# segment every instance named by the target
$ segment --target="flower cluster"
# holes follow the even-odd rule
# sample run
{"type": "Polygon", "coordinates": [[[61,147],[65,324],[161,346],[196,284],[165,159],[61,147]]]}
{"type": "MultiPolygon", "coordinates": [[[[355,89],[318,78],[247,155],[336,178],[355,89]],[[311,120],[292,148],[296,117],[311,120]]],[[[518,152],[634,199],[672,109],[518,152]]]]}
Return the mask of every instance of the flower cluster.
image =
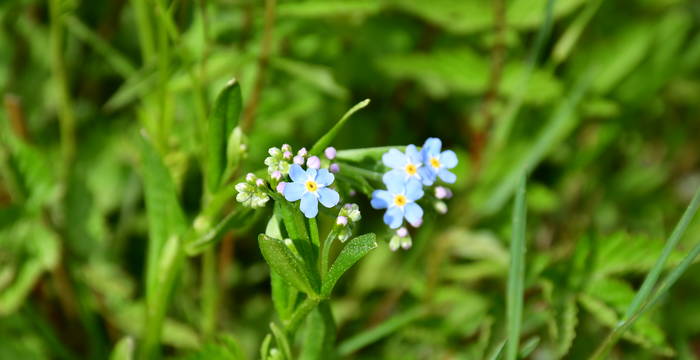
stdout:
{"type": "MultiPolygon", "coordinates": [[[[383,220],[390,228],[395,229],[401,228],[390,242],[391,248],[395,250],[399,247],[406,249],[411,247],[411,239],[406,228],[401,227],[405,220],[414,227],[422,225],[423,209],[416,202],[424,196],[423,186],[432,186],[439,180],[446,183],[455,183],[456,175],[450,171],[458,162],[456,155],[452,150],[442,151],[442,144],[439,138],[428,138],[420,150],[414,145],[408,145],[403,153],[396,149],[391,149],[383,155],[382,160],[385,165],[391,169],[383,175],[382,179],[387,190],[375,190],[372,195],[371,206],[376,209],[386,209],[383,220]]],[[[451,191],[443,186],[436,186],[434,191],[437,199],[445,199],[451,197],[451,191]]],[[[446,203],[438,201],[435,206],[438,211],[442,213],[447,211],[446,203]]]]}
{"type": "MultiPolygon", "coordinates": [[[[285,143],[279,148],[273,147],[268,150],[269,156],[264,160],[267,170],[271,187],[284,196],[287,201],[294,201],[301,200],[300,208],[306,217],[311,218],[318,214],[318,202],[327,207],[334,207],[339,201],[339,194],[329,187],[334,181],[334,173],[339,172],[340,168],[338,164],[331,162],[335,159],[336,153],[335,147],[327,147],[324,152],[325,160],[315,156],[310,156],[306,148],[300,148],[295,155],[291,146],[285,143]],[[292,181],[286,182],[288,176],[292,181]],[[301,167],[306,165],[306,171],[301,167]]],[[[238,192],[236,199],[245,206],[254,208],[263,207],[269,199],[268,189],[264,180],[256,177],[252,174],[248,174],[245,182],[238,183],[235,188],[238,192]]]]}
{"type": "Polygon", "coordinates": [[[264,180],[256,177],[252,172],[246,175],[246,181],[236,184],[235,188],[238,193],[236,197],[236,200],[246,206],[253,208],[259,208],[264,207],[269,200],[269,196],[265,191],[266,184],[264,180]]]}

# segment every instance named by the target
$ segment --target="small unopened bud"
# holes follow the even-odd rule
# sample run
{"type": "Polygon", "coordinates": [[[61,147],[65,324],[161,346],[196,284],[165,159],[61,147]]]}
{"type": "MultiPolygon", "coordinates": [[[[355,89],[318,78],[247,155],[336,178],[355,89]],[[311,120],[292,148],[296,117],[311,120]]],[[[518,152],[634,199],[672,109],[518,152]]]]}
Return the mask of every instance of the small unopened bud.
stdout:
{"type": "Polygon", "coordinates": [[[256,181],[256,185],[259,187],[261,187],[265,185],[265,183],[263,179],[257,179],[256,181]]]}
{"type": "Polygon", "coordinates": [[[292,153],[289,151],[284,151],[283,156],[284,159],[288,160],[292,159],[292,153]]]}
{"type": "Polygon", "coordinates": [[[280,171],[275,170],[275,171],[272,172],[271,177],[273,179],[279,181],[281,179],[282,175],[280,171]]]}
{"type": "Polygon", "coordinates": [[[253,173],[248,173],[246,176],[246,181],[251,182],[255,181],[256,177],[253,173]]]}
{"type": "Polygon", "coordinates": [[[285,182],[280,182],[276,187],[276,191],[281,194],[283,194],[285,188],[287,183],[285,182]]]}
{"type": "Polygon", "coordinates": [[[336,220],[336,224],[339,225],[343,226],[347,225],[348,221],[347,217],[340,215],[342,216],[338,216],[336,220]]]}
{"type": "Polygon", "coordinates": [[[315,169],[319,169],[321,164],[320,159],[316,156],[311,156],[307,161],[307,167],[310,168],[315,169]]]}
{"type": "Polygon", "coordinates": [[[336,156],[336,149],[333,147],[328,147],[324,150],[324,154],[329,160],[333,160],[336,156]]]}
{"type": "Polygon", "coordinates": [[[284,144],[281,146],[281,150],[284,152],[291,152],[292,150],[291,146],[288,144],[284,144]]]}
{"type": "Polygon", "coordinates": [[[435,197],[438,199],[448,199],[452,197],[452,193],[450,189],[442,186],[437,186],[435,189],[435,197]]]}
{"type": "Polygon", "coordinates": [[[439,201],[434,204],[434,207],[437,212],[441,214],[445,214],[448,212],[448,208],[445,202],[441,201],[439,201]]]}
{"type": "Polygon", "coordinates": [[[329,167],[330,172],[333,173],[338,173],[340,170],[340,168],[339,164],[335,163],[332,163],[329,167]]]}
{"type": "Polygon", "coordinates": [[[403,240],[401,243],[401,247],[405,250],[407,250],[411,248],[412,246],[412,240],[409,238],[405,238],[407,239],[403,239],[403,240]]]}
{"type": "Polygon", "coordinates": [[[405,227],[401,227],[396,231],[396,235],[402,238],[406,237],[408,235],[408,231],[405,227]]]}
{"type": "Polygon", "coordinates": [[[279,148],[273,147],[268,150],[268,152],[270,155],[271,156],[277,156],[282,153],[281,152],[279,148]]]}
{"type": "Polygon", "coordinates": [[[303,165],[304,163],[304,157],[302,155],[298,155],[293,158],[293,162],[298,165],[303,165]]]}
{"type": "Polygon", "coordinates": [[[304,157],[308,154],[308,152],[306,148],[302,147],[297,153],[297,155],[304,157]]]}

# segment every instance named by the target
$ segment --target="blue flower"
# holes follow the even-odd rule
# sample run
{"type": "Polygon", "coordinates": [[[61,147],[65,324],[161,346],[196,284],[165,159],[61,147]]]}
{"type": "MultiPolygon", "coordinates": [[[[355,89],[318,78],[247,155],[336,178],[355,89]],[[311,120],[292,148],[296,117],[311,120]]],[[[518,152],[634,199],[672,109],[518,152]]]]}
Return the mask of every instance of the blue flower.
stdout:
{"type": "Polygon", "coordinates": [[[310,168],[305,171],[298,164],[292,164],[290,168],[289,174],[293,182],[285,185],[283,192],[285,199],[289,201],[295,201],[301,199],[300,205],[300,209],[307,218],[314,218],[318,213],[318,202],[320,201],[323,206],[330,208],[336,205],[339,201],[339,193],[327,187],[334,182],[334,175],[330,173],[327,169],[322,169],[318,170],[310,168]]]}
{"type": "Polygon", "coordinates": [[[458,161],[456,154],[452,151],[448,150],[441,152],[441,148],[442,144],[440,139],[436,138],[428,138],[425,142],[421,151],[422,160],[425,165],[425,168],[429,169],[431,178],[434,181],[436,177],[447,183],[454,183],[456,180],[456,175],[448,170],[453,168],[457,165],[458,161]]]}
{"type": "Polygon", "coordinates": [[[418,180],[425,185],[432,185],[434,177],[430,172],[430,170],[423,166],[422,155],[414,145],[408,145],[404,154],[396,149],[391,149],[382,156],[383,163],[393,169],[388,172],[394,174],[391,176],[401,177],[405,181],[412,179],[418,180]]]}
{"type": "Polygon", "coordinates": [[[384,183],[387,185],[388,190],[376,190],[372,193],[371,206],[376,209],[387,209],[383,219],[388,226],[393,229],[399,228],[403,222],[404,217],[411,225],[417,226],[422,222],[423,210],[415,201],[421,198],[424,194],[421,183],[415,179],[411,179],[404,181],[403,175],[395,173],[389,172],[383,176],[384,183]]]}

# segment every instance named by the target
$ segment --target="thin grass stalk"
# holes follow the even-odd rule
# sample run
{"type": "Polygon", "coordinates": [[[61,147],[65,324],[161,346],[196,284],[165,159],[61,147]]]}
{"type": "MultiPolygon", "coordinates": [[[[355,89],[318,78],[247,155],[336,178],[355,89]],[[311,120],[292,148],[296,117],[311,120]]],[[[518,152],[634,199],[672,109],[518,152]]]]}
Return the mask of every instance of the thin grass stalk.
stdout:
{"type": "Polygon", "coordinates": [[[507,327],[506,360],[514,360],[517,358],[522,321],[524,282],[525,260],[525,256],[526,208],[525,204],[526,192],[526,177],[522,176],[516,193],[512,218],[512,238],[510,248],[510,264],[508,280],[507,297],[507,309],[506,313],[507,323],[507,327]]]}

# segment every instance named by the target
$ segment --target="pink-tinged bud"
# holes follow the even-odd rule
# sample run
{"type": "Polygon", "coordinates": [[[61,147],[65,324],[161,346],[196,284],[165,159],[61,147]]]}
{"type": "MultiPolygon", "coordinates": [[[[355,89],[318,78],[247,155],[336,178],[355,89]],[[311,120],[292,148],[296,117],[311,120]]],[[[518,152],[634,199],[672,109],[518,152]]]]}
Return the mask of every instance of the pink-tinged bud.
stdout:
{"type": "Polygon", "coordinates": [[[316,156],[311,156],[307,161],[307,167],[310,168],[315,169],[319,169],[321,164],[320,159],[316,156]]]}
{"type": "Polygon", "coordinates": [[[300,155],[298,155],[293,158],[293,162],[298,165],[303,165],[304,163],[304,157],[300,155]]]}
{"type": "Polygon", "coordinates": [[[246,176],[246,181],[251,182],[255,181],[256,178],[254,174],[252,173],[248,173],[246,176]]]}
{"type": "Polygon", "coordinates": [[[437,199],[442,199],[446,198],[447,194],[447,190],[446,188],[441,186],[437,186],[435,189],[435,195],[437,199]]]}
{"type": "Polygon", "coordinates": [[[407,250],[411,248],[412,246],[412,240],[411,242],[410,239],[407,241],[403,241],[401,244],[402,249],[407,250]]]}
{"type": "Polygon", "coordinates": [[[281,194],[283,194],[285,188],[287,183],[285,182],[280,182],[276,187],[276,191],[281,194]]]}
{"type": "Polygon", "coordinates": [[[329,166],[330,173],[338,173],[340,171],[340,167],[339,164],[335,163],[334,163],[329,166]]]}
{"type": "Polygon", "coordinates": [[[271,175],[271,179],[272,178],[279,181],[281,179],[282,175],[280,171],[273,171],[271,175]]]}
{"type": "Polygon", "coordinates": [[[292,148],[291,147],[289,144],[284,144],[281,146],[281,150],[284,152],[291,152],[292,148]]]}
{"type": "Polygon", "coordinates": [[[333,147],[327,147],[324,151],[325,156],[330,160],[333,160],[336,156],[336,149],[333,147]]]}
{"type": "Polygon", "coordinates": [[[404,227],[400,227],[396,232],[397,236],[398,236],[402,238],[408,236],[408,230],[404,227]]]}
{"type": "Polygon", "coordinates": [[[283,158],[287,160],[288,160],[292,159],[292,155],[293,156],[291,152],[289,151],[285,151],[283,154],[283,158]]]}
{"type": "Polygon", "coordinates": [[[338,216],[336,222],[337,226],[338,225],[344,226],[347,225],[348,221],[347,217],[343,216],[338,216]]]}
{"type": "Polygon", "coordinates": [[[298,152],[297,155],[304,157],[308,154],[308,152],[305,147],[301,148],[298,152]]]}
{"type": "Polygon", "coordinates": [[[263,179],[257,179],[256,181],[256,185],[259,187],[261,187],[265,185],[265,183],[263,179]]]}
{"type": "Polygon", "coordinates": [[[420,218],[414,222],[410,223],[414,228],[417,228],[421,226],[423,221],[423,220],[424,219],[420,218]]]}
{"type": "Polygon", "coordinates": [[[343,208],[348,210],[352,208],[353,206],[353,204],[351,203],[347,203],[343,205],[343,208]]]}

